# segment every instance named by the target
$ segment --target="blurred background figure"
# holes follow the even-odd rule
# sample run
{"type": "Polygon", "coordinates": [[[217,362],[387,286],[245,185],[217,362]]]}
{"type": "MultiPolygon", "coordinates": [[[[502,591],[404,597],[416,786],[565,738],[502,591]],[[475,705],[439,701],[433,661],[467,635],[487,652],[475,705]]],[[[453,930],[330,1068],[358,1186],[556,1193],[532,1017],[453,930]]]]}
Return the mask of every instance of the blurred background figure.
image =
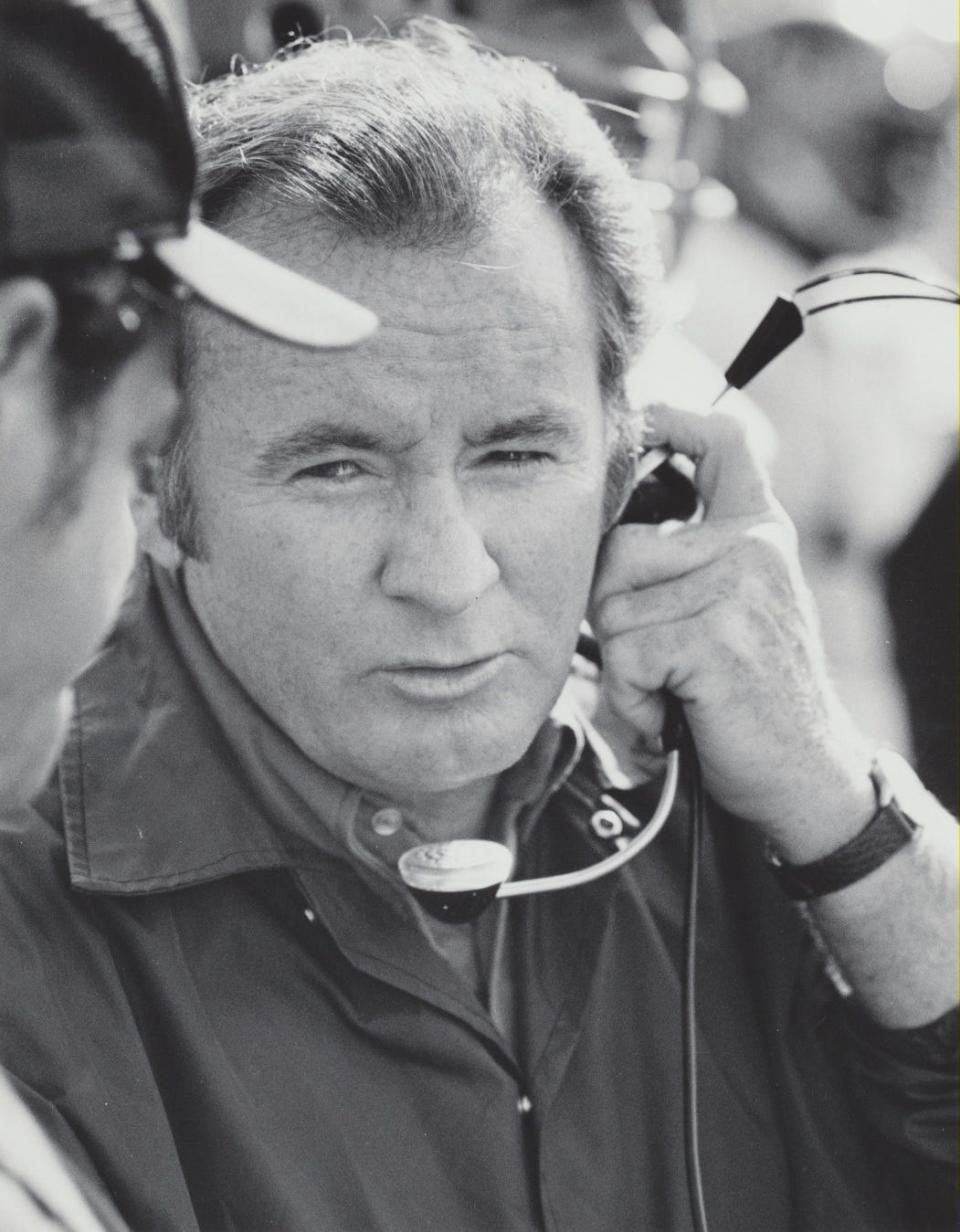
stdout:
{"type": "MultiPolygon", "coordinates": [[[[733,225],[700,227],[690,235],[677,279],[687,302],[687,335],[720,362],[732,352],[777,290],[785,293],[817,271],[861,265],[904,269],[952,285],[956,280],[956,78],[952,48],[915,29],[900,30],[887,42],[871,41],[836,23],[796,21],[764,26],[723,43],[721,54],[749,91],[750,110],[725,130],[718,152],[717,172],[735,191],[741,212],[733,225]]],[[[949,763],[930,746],[929,719],[911,718],[897,669],[896,642],[907,654],[907,697],[926,696],[934,680],[955,691],[957,629],[947,612],[951,575],[944,572],[955,537],[956,519],[944,539],[916,560],[911,594],[897,593],[895,608],[903,628],[894,630],[884,592],[884,561],[907,534],[957,455],[957,324],[955,310],[925,304],[888,302],[865,305],[811,319],[803,342],[774,363],[750,388],[777,429],[774,485],[800,531],[807,574],[815,592],[835,677],[847,704],[873,735],[914,751],[924,771],[952,806],[956,803],[956,705],[952,704],[949,763]],[[911,620],[922,611],[926,621],[922,654],[911,620]],[[916,578],[930,579],[931,592],[921,595],[916,578]],[[931,621],[937,621],[941,637],[933,642],[931,621]]],[[[864,295],[905,289],[865,277],[841,293],[864,295]]],[[[824,299],[840,298],[834,283],[821,291],[824,299]]]]}

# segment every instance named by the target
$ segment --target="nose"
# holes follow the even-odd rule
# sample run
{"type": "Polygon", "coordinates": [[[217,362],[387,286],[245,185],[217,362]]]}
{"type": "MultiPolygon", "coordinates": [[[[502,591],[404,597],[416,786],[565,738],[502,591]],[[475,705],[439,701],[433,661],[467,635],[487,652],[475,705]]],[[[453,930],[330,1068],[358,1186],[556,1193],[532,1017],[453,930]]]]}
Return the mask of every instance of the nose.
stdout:
{"type": "Polygon", "coordinates": [[[429,478],[416,481],[407,492],[403,508],[397,512],[380,579],[381,588],[388,597],[413,601],[439,614],[454,615],[466,609],[500,579],[499,567],[488,552],[482,535],[470,517],[454,479],[429,478]]]}

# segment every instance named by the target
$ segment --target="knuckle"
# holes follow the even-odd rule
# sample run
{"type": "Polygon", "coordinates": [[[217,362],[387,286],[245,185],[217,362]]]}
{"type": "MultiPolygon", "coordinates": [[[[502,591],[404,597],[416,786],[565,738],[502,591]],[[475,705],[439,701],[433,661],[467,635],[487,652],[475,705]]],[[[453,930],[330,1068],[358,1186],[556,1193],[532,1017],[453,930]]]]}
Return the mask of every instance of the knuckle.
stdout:
{"type": "Polygon", "coordinates": [[[604,647],[604,681],[612,696],[635,700],[637,691],[648,691],[659,687],[658,656],[654,653],[648,639],[626,634],[616,638],[604,647]]]}
{"type": "Polygon", "coordinates": [[[624,683],[637,662],[637,655],[635,649],[625,637],[621,636],[613,639],[603,647],[604,667],[609,676],[609,681],[613,686],[624,683]]]}
{"type": "Polygon", "coordinates": [[[594,629],[598,636],[612,638],[629,630],[635,617],[637,595],[631,591],[617,591],[606,596],[597,604],[594,614],[594,629]]]}
{"type": "Polygon", "coordinates": [[[769,575],[785,574],[794,552],[791,540],[795,540],[795,532],[777,520],[765,520],[752,525],[741,538],[738,551],[742,568],[746,571],[759,571],[769,575]]]}
{"type": "Polygon", "coordinates": [[[714,604],[711,616],[711,629],[712,639],[716,645],[737,653],[743,651],[749,643],[747,624],[744,619],[742,605],[733,598],[724,597],[714,604]]]}

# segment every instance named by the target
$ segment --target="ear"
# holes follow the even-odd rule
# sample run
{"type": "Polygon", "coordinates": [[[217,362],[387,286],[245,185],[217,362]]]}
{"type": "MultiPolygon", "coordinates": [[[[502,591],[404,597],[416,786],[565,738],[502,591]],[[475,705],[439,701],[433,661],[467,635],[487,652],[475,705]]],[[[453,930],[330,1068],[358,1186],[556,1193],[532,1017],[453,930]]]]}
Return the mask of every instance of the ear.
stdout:
{"type": "Polygon", "coordinates": [[[15,277],[0,282],[0,379],[6,386],[13,382],[31,383],[37,380],[48,381],[59,317],[56,298],[50,287],[40,279],[32,277],[15,277]]]}
{"type": "Polygon", "coordinates": [[[38,498],[55,464],[61,445],[55,421],[58,394],[56,360],[53,352],[58,324],[57,300],[49,287],[40,279],[19,277],[0,281],[0,507],[0,524],[7,528],[25,525],[36,515],[38,498]]]}
{"type": "Polygon", "coordinates": [[[130,501],[131,513],[137,530],[139,546],[161,566],[172,571],[179,567],[183,559],[183,554],[175,543],[164,535],[160,528],[158,501],[156,494],[142,489],[134,494],[130,501]]]}

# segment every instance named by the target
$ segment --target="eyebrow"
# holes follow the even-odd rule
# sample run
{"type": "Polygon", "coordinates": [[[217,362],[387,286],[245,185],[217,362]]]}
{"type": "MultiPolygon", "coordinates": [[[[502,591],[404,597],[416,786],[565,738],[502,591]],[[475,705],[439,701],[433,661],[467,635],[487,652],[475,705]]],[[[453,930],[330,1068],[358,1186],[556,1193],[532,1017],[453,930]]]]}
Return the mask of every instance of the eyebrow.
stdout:
{"type": "MultiPolygon", "coordinates": [[[[370,452],[403,452],[408,446],[398,443],[396,436],[363,428],[349,421],[325,421],[309,424],[269,441],[258,451],[253,464],[253,475],[258,478],[271,478],[308,458],[339,448],[370,452]]],[[[484,447],[521,440],[560,445],[575,440],[578,434],[571,416],[557,409],[545,408],[502,420],[475,434],[467,434],[466,439],[472,447],[484,447]]]]}
{"type": "Polygon", "coordinates": [[[256,477],[268,478],[305,459],[335,448],[343,448],[374,452],[383,450],[390,447],[386,438],[345,421],[328,422],[324,421],[307,425],[287,434],[281,435],[268,442],[255,456],[253,472],[256,477]]]}
{"type": "Polygon", "coordinates": [[[572,415],[554,408],[543,408],[531,413],[520,415],[495,423],[475,436],[467,435],[468,442],[475,446],[486,446],[510,442],[518,439],[533,440],[546,444],[563,444],[574,440],[578,434],[572,415]]]}

